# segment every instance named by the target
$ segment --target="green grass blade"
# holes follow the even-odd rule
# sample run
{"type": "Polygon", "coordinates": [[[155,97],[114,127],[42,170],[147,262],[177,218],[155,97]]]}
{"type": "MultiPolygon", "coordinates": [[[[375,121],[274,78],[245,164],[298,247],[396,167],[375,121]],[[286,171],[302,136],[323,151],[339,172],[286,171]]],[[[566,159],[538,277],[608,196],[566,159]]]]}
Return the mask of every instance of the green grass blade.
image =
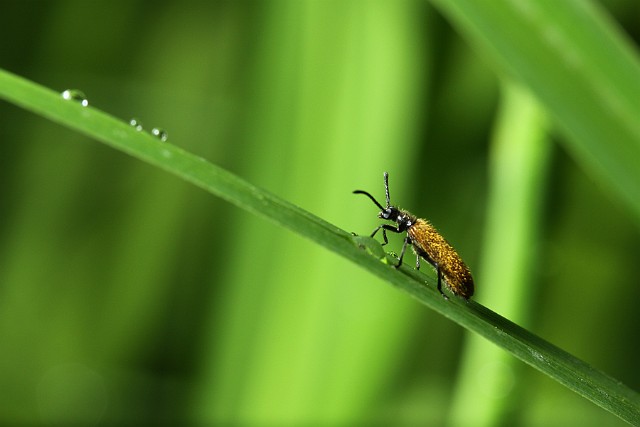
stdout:
{"type": "Polygon", "coordinates": [[[60,124],[94,138],[144,161],[157,166],[232,203],[308,238],[341,255],[406,292],[425,305],[493,342],[515,356],[602,407],[630,423],[640,424],[640,396],[616,380],[475,302],[452,298],[448,301],[444,300],[435,288],[434,274],[424,274],[404,265],[399,271],[389,265],[394,261],[386,256],[382,258],[377,243],[366,238],[355,238],[350,234],[260,188],[252,185],[201,158],[143,132],[138,132],[126,123],[92,107],[82,107],[78,103],[63,100],[60,94],[4,71],[0,71],[0,97],[60,124]]]}
{"type": "Polygon", "coordinates": [[[640,218],[640,114],[640,62],[637,54],[608,17],[591,2],[586,0],[552,1],[515,1],[433,0],[434,4],[485,54],[522,85],[528,87],[568,137],[565,142],[578,161],[597,176],[630,207],[636,218],[640,218]]]}

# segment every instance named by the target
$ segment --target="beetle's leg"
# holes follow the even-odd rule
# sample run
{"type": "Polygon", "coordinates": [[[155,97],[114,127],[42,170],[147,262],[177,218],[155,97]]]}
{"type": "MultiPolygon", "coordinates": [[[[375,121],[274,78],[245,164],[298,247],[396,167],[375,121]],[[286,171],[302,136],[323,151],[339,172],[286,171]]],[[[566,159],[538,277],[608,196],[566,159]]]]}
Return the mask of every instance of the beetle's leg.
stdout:
{"type": "Polygon", "coordinates": [[[374,237],[381,228],[382,228],[384,244],[383,242],[382,246],[388,244],[388,240],[386,232],[388,230],[397,233],[401,233],[401,231],[387,224],[382,224],[375,229],[370,236],[370,237],[374,237]]]}
{"type": "Polygon", "coordinates": [[[407,246],[411,241],[410,237],[407,235],[404,240],[404,242],[399,259],[399,261],[397,265],[395,267],[396,269],[400,267],[402,265],[403,257],[405,253],[407,246]]]}
{"type": "Polygon", "coordinates": [[[440,293],[444,298],[448,300],[449,299],[447,295],[442,291],[442,273],[440,268],[438,264],[436,262],[435,266],[437,271],[437,288],[440,293]]]}
{"type": "Polygon", "coordinates": [[[374,230],[370,236],[370,237],[374,237],[377,232],[381,229],[382,229],[383,233],[383,237],[384,243],[382,243],[382,246],[388,244],[388,239],[386,234],[386,230],[382,227],[385,225],[380,225],[374,230]]]}

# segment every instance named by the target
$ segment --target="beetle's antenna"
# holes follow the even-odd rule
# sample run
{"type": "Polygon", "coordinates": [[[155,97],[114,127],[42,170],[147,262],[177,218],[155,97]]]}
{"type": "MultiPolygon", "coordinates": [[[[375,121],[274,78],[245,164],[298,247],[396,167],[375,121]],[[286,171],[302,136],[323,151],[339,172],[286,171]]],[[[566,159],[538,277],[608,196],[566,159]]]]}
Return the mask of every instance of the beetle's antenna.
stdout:
{"type": "Polygon", "coordinates": [[[363,194],[369,197],[381,210],[385,210],[385,209],[372,195],[365,191],[360,190],[356,190],[352,192],[355,194],[363,194]]]}
{"type": "Polygon", "coordinates": [[[388,182],[388,173],[386,172],[384,172],[384,177],[385,191],[387,208],[389,208],[391,204],[390,203],[389,187],[388,182]]]}

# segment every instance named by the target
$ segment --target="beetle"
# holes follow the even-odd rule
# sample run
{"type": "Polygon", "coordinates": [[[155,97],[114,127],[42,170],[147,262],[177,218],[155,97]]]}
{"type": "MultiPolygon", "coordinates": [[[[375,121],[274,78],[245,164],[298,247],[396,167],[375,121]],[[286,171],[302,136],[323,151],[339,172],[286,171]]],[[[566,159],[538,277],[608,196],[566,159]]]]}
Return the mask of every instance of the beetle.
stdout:
{"type": "Polygon", "coordinates": [[[388,224],[380,224],[371,234],[372,238],[381,230],[383,234],[384,245],[388,244],[387,231],[406,234],[396,269],[402,265],[403,259],[407,246],[411,245],[416,255],[416,269],[420,269],[420,258],[424,259],[435,268],[437,275],[437,289],[444,298],[449,299],[442,290],[442,283],[443,279],[452,293],[468,300],[474,293],[474,282],[470,271],[456,251],[435,228],[430,222],[425,219],[419,218],[407,211],[391,205],[390,201],[388,179],[388,173],[384,171],[384,179],[386,202],[385,208],[369,193],[362,190],[354,190],[353,194],[363,194],[369,197],[381,210],[377,216],[384,220],[395,222],[395,226],[388,224]]]}

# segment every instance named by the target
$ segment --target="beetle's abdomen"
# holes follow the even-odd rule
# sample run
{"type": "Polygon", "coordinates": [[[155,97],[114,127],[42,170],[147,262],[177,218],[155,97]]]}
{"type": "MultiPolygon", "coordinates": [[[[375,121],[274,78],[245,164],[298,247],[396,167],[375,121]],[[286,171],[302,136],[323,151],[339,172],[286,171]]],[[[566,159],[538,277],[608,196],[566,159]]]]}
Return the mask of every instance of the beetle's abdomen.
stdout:
{"type": "Polygon", "coordinates": [[[417,219],[407,231],[409,236],[418,255],[424,258],[431,263],[437,263],[448,286],[454,294],[461,296],[467,299],[471,297],[474,292],[474,284],[472,276],[469,270],[455,250],[438,232],[429,222],[423,219],[417,219]]]}

